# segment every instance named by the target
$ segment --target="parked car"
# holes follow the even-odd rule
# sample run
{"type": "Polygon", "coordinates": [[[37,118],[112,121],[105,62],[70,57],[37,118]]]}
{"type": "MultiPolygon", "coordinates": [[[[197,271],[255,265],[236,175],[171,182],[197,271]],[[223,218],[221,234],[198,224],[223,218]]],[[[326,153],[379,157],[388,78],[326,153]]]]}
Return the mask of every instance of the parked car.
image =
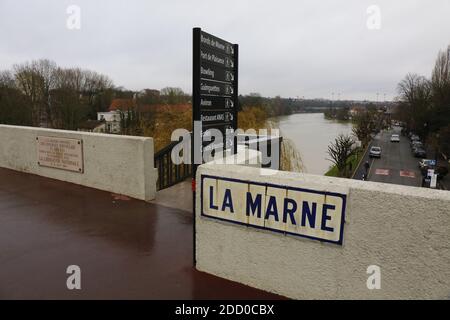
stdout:
{"type": "Polygon", "coordinates": [[[433,159],[423,159],[419,161],[419,168],[421,169],[426,168],[430,168],[435,166],[436,165],[436,161],[433,159]]]}
{"type": "Polygon", "coordinates": [[[380,158],[381,156],[381,147],[375,146],[373,146],[370,148],[369,155],[370,158],[375,157],[380,158]]]}
{"type": "Polygon", "coordinates": [[[422,148],[423,150],[423,143],[420,141],[413,141],[410,143],[412,151],[414,151],[414,149],[418,148],[422,148]]]}
{"type": "Polygon", "coordinates": [[[414,149],[413,153],[415,157],[420,158],[426,158],[427,155],[426,152],[423,148],[418,147],[414,149]]]}
{"type": "Polygon", "coordinates": [[[447,167],[441,166],[431,166],[429,167],[425,167],[421,168],[421,170],[422,176],[426,176],[428,172],[428,169],[434,169],[435,174],[437,174],[437,179],[440,180],[447,175],[449,171],[447,167]]]}
{"type": "Polygon", "coordinates": [[[411,142],[416,141],[420,141],[420,137],[414,134],[412,134],[410,138],[411,142]]]}
{"type": "Polygon", "coordinates": [[[398,134],[392,134],[390,140],[392,142],[400,142],[400,138],[398,134]]]}

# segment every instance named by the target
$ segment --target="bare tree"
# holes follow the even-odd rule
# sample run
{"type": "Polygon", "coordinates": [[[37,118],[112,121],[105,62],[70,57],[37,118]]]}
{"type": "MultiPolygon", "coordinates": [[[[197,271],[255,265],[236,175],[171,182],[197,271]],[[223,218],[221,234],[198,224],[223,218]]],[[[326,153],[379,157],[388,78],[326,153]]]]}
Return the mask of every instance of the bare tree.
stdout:
{"type": "Polygon", "coordinates": [[[160,95],[161,95],[167,104],[177,104],[185,102],[186,98],[185,94],[181,88],[171,87],[167,87],[162,89],[161,90],[160,95]]]}
{"type": "Polygon", "coordinates": [[[447,126],[450,122],[450,45],[445,51],[439,52],[432,74],[431,84],[432,96],[432,107],[431,105],[432,119],[430,129],[431,132],[436,132],[441,128],[447,126]]]}
{"type": "Polygon", "coordinates": [[[70,88],[58,88],[51,91],[51,101],[53,113],[53,120],[52,127],[54,128],[70,130],[77,130],[81,122],[87,118],[88,111],[88,107],[80,98],[79,94],[74,90],[70,88]]]}
{"type": "Polygon", "coordinates": [[[31,103],[32,117],[34,126],[45,124],[52,127],[71,127],[76,126],[76,119],[80,119],[79,115],[83,114],[86,106],[90,107],[90,115],[95,116],[96,112],[101,110],[108,99],[104,97],[104,91],[114,88],[112,81],[106,76],[93,71],[76,68],[67,69],[58,67],[55,63],[49,60],[42,59],[15,65],[13,69],[16,86],[27,98],[31,103]],[[77,117],[71,117],[75,120],[69,126],[61,123],[70,123],[60,117],[70,113],[70,109],[84,110],[79,112],[77,110],[77,117]],[[67,93],[67,99],[62,99],[61,92],[67,93]],[[67,106],[69,110],[61,110],[67,106]]]}
{"type": "Polygon", "coordinates": [[[429,126],[428,125],[430,121],[429,113],[432,94],[430,81],[424,77],[416,74],[409,74],[398,84],[398,91],[400,95],[400,101],[403,102],[402,106],[408,110],[404,113],[407,115],[406,122],[409,130],[413,130],[424,136],[427,134],[429,126]]]}
{"type": "Polygon", "coordinates": [[[415,74],[408,73],[404,79],[398,84],[398,91],[400,94],[401,98],[411,104],[415,104],[424,101],[429,101],[431,94],[431,89],[429,80],[422,76],[415,74]]]}
{"type": "Polygon", "coordinates": [[[376,126],[374,120],[374,113],[367,111],[360,112],[353,117],[354,123],[352,130],[354,135],[361,141],[365,147],[369,141],[371,137],[371,133],[375,130],[376,126]]]}
{"type": "Polygon", "coordinates": [[[29,62],[13,66],[16,83],[23,94],[29,98],[32,103],[33,121],[34,125],[39,125],[43,121],[44,121],[51,125],[52,119],[51,105],[50,98],[50,91],[56,88],[57,83],[56,72],[57,68],[56,63],[46,59],[39,60],[35,60],[30,63],[29,62]]]}
{"type": "Polygon", "coordinates": [[[15,87],[14,77],[13,77],[12,73],[8,70],[3,70],[5,71],[0,71],[0,87],[12,88],[15,87]]]}
{"type": "Polygon", "coordinates": [[[450,46],[448,46],[446,50],[439,52],[432,74],[431,85],[434,100],[444,103],[450,103],[450,46]]]}
{"type": "Polygon", "coordinates": [[[340,176],[347,176],[347,162],[349,157],[353,155],[355,151],[353,148],[354,141],[352,137],[349,135],[340,134],[330,146],[328,146],[328,153],[331,159],[327,159],[334,163],[338,170],[340,176]]]}
{"type": "Polygon", "coordinates": [[[50,95],[50,91],[57,88],[57,81],[56,72],[58,68],[55,62],[45,59],[41,59],[43,60],[33,61],[32,64],[34,69],[40,76],[42,82],[40,83],[42,92],[42,97],[43,99],[42,104],[44,107],[44,112],[43,116],[41,120],[45,121],[47,126],[52,126],[53,120],[52,114],[53,115],[51,102],[50,95]]]}
{"type": "Polygon", "coordinates": [[[41,109],[42,93],[40,84],[42,81],[39,74],[34,70],[32,65],[28,62],[24,63],[15,65],[13,67],[16,84],[19,89],[29,100],[31,104],[31,113],[32,122],[34,126],[38,126],[40,121],[41,113],[41,109]]]}
{"type": "Polygon", "coordinates": [[[16,87],[14,77],[10,71],[0,71],[0,123],[15,125],[31,125],[31,109],[29,101],[26,98],[16,87]]]}

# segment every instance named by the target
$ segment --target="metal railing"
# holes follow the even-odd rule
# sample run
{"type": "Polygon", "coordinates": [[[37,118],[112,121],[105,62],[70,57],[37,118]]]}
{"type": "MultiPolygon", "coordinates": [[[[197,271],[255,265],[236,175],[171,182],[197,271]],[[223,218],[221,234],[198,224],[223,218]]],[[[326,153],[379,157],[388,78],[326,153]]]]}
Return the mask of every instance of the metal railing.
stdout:
{"type": "MultiPolygon", "coordinates": [[[[174,141],[156,153],[154,159],[155,165],[158,170],[157,190],[161,190],[172,186],[187,179],[187,178],[192,177],[192,164],[185,164],[185,163],[177,165],[172,162],[171,155],[173,149],[180,141],[174,141]]],[[[282,137],[261,136],[256,135],[254,136],[247,136],[246,140],[239,143],[245,145],[249,148],[261,151],[261,145],[264,141],[265,148],[268,149],[263,152],[262,167],[268,168],[272,167],[271,158],[274,141],[278,140],[276,145],[279,157],[277,160],[278,162],[273,169],[280,169],[281,153],[281,149],[282,137]]]]}
{"type": "Polygon", "coordinates": [[[283,139],[281,136],[271,136],[251,135],[247,135],[245,141],[240,143],[247,146],[248,148],[260,151],[262,151],[262,160],[261,158],[263,168],[270,168],[280,170],[281,166],[281,147],[283,139]],[[275,151],[278,152],[278,157],[276,160],[277,163],[271,163],[273,154],[275,146],[278,150],[275,151]]]}
{"type": "Polygon", "coordinates": [[[172,162],[171,155],[173,148],[180,142],[174,141],[156,153],[154,159],[155,165],[158,170],[157,190],[161,190],[172,186],[178,183],[183,181],[192,176],[192,164],[181,164],[177,165],[172,162]]]}

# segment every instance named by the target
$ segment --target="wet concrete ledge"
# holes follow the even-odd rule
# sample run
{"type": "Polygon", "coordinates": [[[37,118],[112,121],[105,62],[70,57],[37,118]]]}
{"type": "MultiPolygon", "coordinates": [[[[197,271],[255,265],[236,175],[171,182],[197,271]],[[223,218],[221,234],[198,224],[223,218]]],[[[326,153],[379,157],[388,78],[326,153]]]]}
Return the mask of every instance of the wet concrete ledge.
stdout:
{"type": "Polygon", "coordinates": [[[0,299],[278,299],[282,297],[197,271],[192,267],[192,217],[188,212],[148,203],[77,185],[0,168],[0,299]],[[68,290],[66,286],[66,268],[70,265],[78,265],[81,269],[81,290],[68,290]]]}

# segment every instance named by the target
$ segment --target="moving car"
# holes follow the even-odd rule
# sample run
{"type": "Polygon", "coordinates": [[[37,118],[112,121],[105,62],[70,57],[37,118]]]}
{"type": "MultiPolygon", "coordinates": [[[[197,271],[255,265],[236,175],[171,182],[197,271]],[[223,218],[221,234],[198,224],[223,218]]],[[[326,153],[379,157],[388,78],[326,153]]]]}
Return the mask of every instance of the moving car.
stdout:
{"type": "Polygon", "coordinates": [[[390,140],[392,142],[400,142],[400,138],[398,134],[392,134],[390,140]]]}
{"type": "Polygon", "coordinates": [[[375,157],[380,158],[381,156],[381,147],[375,146],[373,146],[370,148],[369,155],[370,158],[375,157]]]}

